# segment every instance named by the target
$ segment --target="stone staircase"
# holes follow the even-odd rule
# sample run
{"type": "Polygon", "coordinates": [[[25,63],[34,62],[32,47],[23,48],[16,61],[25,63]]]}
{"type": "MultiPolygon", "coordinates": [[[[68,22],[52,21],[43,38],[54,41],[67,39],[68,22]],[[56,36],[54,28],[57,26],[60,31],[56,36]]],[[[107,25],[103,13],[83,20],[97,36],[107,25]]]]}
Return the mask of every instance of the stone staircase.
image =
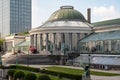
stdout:
{"type": "Polygon", "coordinates": [[[50,65],[57,64],[54,62],[56,61],[52,59],[47,55],[33,54],[28,54],[30,55],[26,54],[20,54],[18,55],[13,55],[6,59],[4,61],[5,64],[17,64],[15,63],[22,64],[37,64],[50,65]]]}

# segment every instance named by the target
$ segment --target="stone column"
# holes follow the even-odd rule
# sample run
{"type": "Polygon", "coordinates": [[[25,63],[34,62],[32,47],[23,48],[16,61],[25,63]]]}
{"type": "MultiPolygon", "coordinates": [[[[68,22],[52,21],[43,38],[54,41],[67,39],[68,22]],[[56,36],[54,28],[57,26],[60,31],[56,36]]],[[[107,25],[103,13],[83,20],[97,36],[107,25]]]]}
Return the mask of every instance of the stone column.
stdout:
{"type": "Polygon", "coordinates": [[[77,33],[77,50],[80,51],[79,44],[80,37],[80,33],[77,33]]]}
{"type": "Polygon", "coordinates": [[[80,33],[77,33],[77,39],[79,42],[80,38],[80,33]]]}
{"type": "Polygon", "coordinates": [[[34,45],[34,35],[30,35],[30,45],[34,45]]]}
{"type": "Polygon", "coordinates": [[[35,35],[37,34],[34,34],[34,44],[33,46],[35,46],[36,42],[35,41],[36,41],[35,37],[36,39],[35,35]]]}
{"type": "Polygon", "coordinates": [[[42,34],[40,34],[40,51],[42,51],[42,34]]]}
{"type": "Polygon", "coordinates": [[[48,51],[48,33],[46,33],[46,51],[48,51]]]}
{"type": "Polygon", "coordinates": [[[56,41],[55,43],[56,36],[55,38],[56,34],[57,33],[53,33],[53,51],[55,51],[55,45],[56,41]]]}
{"type": "Polygon", "coordinates": [[[34,45],[37,50],[37,34],[35,34],[34,37],[34,45]]]}
{"type": "Polygon", "coordinates": [[[69,49],[71,52],[72,48],[72,33],[69,33],[69,49]]]}

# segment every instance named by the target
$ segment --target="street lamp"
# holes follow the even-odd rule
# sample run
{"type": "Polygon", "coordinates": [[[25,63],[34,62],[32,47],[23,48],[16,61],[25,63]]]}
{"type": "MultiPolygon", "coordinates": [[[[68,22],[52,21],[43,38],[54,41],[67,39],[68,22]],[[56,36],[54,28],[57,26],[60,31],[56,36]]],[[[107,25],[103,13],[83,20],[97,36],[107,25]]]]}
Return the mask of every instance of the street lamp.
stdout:
{"type": "Polygon", "coordinates": [[[90,59],[91,57],[90,52],[88,56],[89,62],[89,79],[91,80],[90,71],[90,59]]]}
{"type": "Polygon", "coordinates": [[[84,68],[84,72],[85,70],[84,75],[85,80],[91,80],[90,71],[90,54],[88,54],[88,65],[85,65],[84,68]]]}

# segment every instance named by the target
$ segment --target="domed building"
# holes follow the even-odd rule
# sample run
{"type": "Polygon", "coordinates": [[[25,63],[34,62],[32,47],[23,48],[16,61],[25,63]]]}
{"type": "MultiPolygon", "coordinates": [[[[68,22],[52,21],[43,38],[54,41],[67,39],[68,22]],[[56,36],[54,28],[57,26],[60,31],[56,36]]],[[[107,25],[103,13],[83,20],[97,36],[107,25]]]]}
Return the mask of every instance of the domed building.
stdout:
{"type": "Polygon", "coordinates": [[[80,50],[76,47],[79,45],[77,45],[79,40],[89,34],[93,32],[92,31],[91,24],[89,24],[82,14],[79,11],[75,10],[73,6],[61,6],[59,10],[55,11],[44,24],[39,27],[35,28],[30,31],[31,42],[31,46],[34,46],[37,50],[38,51],[42,54],[63,54],[69,52],[69,53],[72,52],[80,50]]]}

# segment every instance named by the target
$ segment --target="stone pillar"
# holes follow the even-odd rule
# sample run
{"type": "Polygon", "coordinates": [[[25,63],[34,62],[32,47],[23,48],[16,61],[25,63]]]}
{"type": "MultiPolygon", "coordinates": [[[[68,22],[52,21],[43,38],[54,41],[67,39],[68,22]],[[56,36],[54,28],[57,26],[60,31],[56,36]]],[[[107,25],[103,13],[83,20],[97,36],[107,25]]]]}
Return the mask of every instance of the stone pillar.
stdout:
{"type": "Polygon", "coordinates": [[[79,44],[80,37],[80,33],[77,33],[77,50],[80,51],[79,44]]]}
{"type": "Polygon", "coordinates": [[[42,34],[40,34],[40,51],[42,51],[42,34]]]}
{"type": "Polygon", "coordinates": [[[48,33],[46,33],[46,51],[48,51],[48,33]]]}
{"type": "Polygon", "coordinates": [[[55,38],[56,34],[57,33],[53,33],[53,51],[55,51],[55,45],[56,41],[55,43],[56,36],[55,38]]]}
{"type": "Polygon", "coordinates": [[[69,33],[69,49],[71,52],[72,48],[72,33],[69,33]]]}
{"type": "Polygon", "coordinates": [[[32,45],[33,47],[34,43],[34,35],[30,35],[30,45],[32,45]]]}
{"type": "Polygon", "coordinates": [[[79,42],[80,38],[80,33],[77,33],[77,39],[79,42]]]}
{"type": "Polygon", "coordinates": [[[33,46],[35,46],[36,42],[35,41],[36,41],[35,37],[36,38],[34,33],[34,44],[33,46]]]}
{"type": "Polygon", "coordinates": [[[37,34],[35,34],[34,37],[34,45],[37,50],[37,34]]]}

